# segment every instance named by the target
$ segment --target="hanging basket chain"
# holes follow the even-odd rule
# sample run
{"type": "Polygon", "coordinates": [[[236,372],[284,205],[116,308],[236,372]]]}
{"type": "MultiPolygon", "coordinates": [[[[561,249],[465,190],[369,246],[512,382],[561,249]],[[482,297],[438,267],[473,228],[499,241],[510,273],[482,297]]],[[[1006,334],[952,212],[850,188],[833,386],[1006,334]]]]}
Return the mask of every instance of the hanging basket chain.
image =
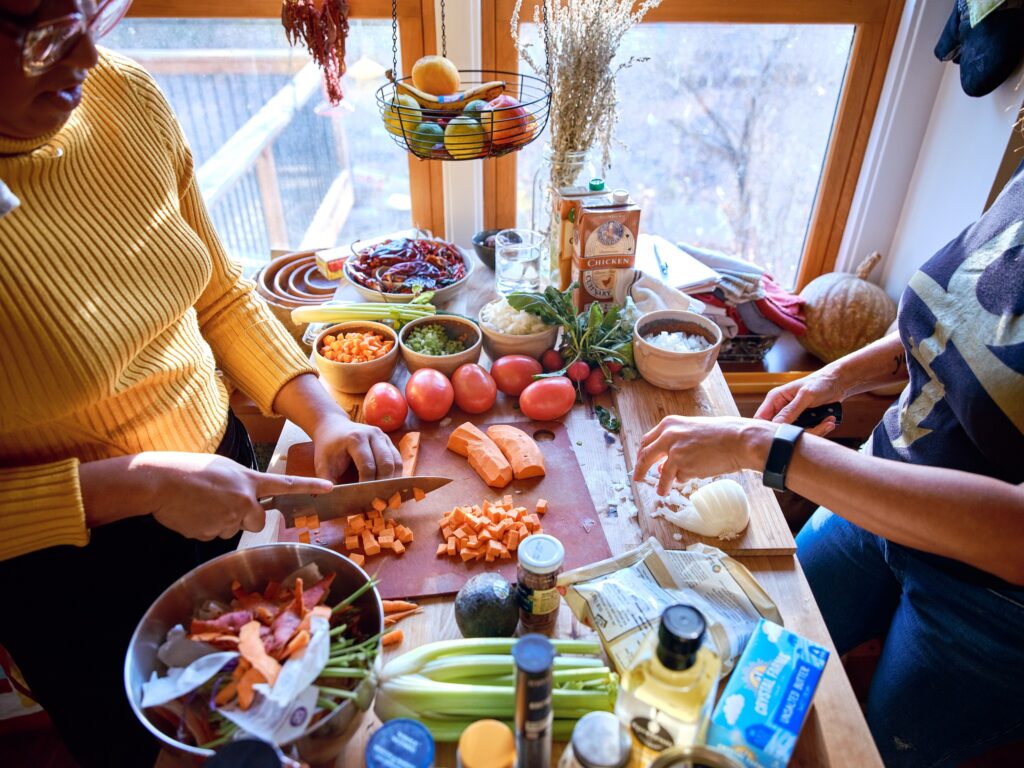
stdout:
{"type": "Polygon", "coordinates": [[[400,75],[397,63],[398,53],[397,4],[397,0],[392,0],[392,31],[393,71],[395,78],[401,77],[400,75]]]}
{"type": "Polygon", "coordinates": [[[552,73],[552,58],[550,32],[550,26],[548,18],[548,7],[547,9],[548,0],[542,0],[541,6],[542,18],[542,26],[544,39],[546,80],[549,86],[553,82],[552,73]]]}
{"type": "Polygon", "coordinates": [[[446,39],[445,0],[441,0],[440,4],[441,10],[441,28],[442,46],[441,55],[446,58],[447,56],[446,43],[446,39]]]}

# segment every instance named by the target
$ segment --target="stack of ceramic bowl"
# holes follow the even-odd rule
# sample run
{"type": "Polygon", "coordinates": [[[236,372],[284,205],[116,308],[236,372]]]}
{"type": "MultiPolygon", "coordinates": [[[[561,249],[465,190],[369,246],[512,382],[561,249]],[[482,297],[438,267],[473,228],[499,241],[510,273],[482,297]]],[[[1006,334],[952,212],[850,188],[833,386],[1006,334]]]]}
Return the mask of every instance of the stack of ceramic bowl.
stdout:
{"type": "Polygon", "coordinates": [[[291,310],[297,307],[323,304],[333,298],[338,281],[327,280],[317,269],[314,252],[309,251],[284,254],[270,261],[255,277],[258,292],[265,300],[275,315],[300,343],[307,324],[294,324],[291,319],[291,310]]]}

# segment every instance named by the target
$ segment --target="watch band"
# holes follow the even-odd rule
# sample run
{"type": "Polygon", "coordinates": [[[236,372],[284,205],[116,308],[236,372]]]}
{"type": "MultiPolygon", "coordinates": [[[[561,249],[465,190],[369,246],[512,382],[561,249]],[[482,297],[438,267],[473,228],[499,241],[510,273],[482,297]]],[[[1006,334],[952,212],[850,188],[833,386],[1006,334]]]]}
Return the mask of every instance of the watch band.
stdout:
{"type": "Polygon", "coordinates": [[[763,484],[775,490],[784,491],[787,470],[797,442],[803,433],[803,428],[790,424],[780,424],[774,436],[768,455],[763,473],[763,484]]]}

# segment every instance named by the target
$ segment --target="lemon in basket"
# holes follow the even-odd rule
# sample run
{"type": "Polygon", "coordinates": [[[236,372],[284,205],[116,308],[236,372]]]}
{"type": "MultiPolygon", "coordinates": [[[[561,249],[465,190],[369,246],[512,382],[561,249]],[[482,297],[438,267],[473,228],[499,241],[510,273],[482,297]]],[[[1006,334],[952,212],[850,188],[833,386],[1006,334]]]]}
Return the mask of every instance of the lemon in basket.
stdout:
{"type": "Polygon", "coordinates": [[[413,97],[406,94],[400,94],[394,97],[383,113],[383,119],[387,129],[390,133],[400,136],[404,135],[408,136],[412,134],[422,121],[423,117],[419,104],[413,97]]]}
{"type": "Polygon", "coordinates": [[[486,141],[485,132],[480,123],[468,116],[460,116],[451,120],[444,131],[444,144],[446,149],[453,158],[460,159],[476,157],[484,153],[486,141]]]}

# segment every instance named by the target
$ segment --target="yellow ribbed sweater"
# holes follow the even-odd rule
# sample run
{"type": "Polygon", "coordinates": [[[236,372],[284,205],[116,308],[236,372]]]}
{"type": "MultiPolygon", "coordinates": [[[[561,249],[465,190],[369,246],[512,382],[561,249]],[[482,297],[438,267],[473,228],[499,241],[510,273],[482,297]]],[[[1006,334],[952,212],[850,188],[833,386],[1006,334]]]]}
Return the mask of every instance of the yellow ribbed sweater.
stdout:
{"type": "Polygon", "coordinates": [[[226,255],[214,231],[196,185],[190,151],[167,102],[150,76],[132,61],[105,51],[85,82],[82,103],[58,133],[31,141],[0,138],[0,176],[22,205],[0,221],[0,559],[60,544],[86,545],[88,536],[78,477],[78,463],[153,450],[213,452],[225,431],[229,396],[216,371],[218,367],[268,414],[280,388],[296,376],[314,369],[226,255]]]}

